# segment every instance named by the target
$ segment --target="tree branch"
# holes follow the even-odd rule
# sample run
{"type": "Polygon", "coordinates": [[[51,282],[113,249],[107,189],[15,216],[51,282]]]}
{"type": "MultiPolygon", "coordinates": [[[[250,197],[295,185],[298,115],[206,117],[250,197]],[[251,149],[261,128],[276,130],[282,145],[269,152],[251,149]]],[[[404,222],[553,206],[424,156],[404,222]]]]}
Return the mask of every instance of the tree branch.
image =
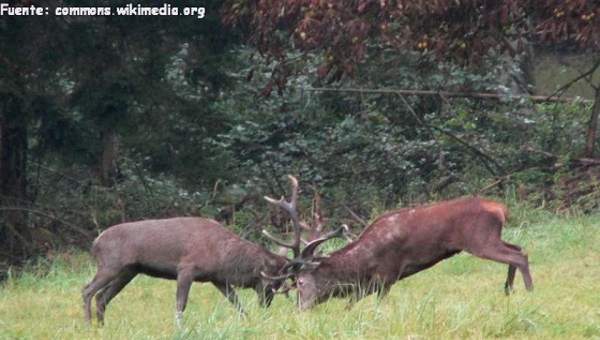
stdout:
{"type": "Polygon", "coordinates": [[[348,205],[343,204],[343,207],[349,212],[351,216],[363,226],[363,228],[368,226],[368,223],[362,218],[347,206],[348,205]]]}
{"type": "MultiPolygon", "coordinates": [[[[496,93],[466,92],[439,91],[429,90],[407,89],[373,89],[351,88],[335,88],[314,87],[310,88],[301,88],[302,90],[312,92],[339,92],[362,93],[387,94],[422,96],[434,96],[457,97],[474,98],[495,100],[508,99],[528,99],[534,102],[560,102],[569,103],[575,101],[576,98],[568,97],[555,98],[555,94],[550,96],[540,95],[529,95],[507,96],[496,93]]],[[[586,103],[592,102],[591,100],[585,99],[580,99],[579,102],[586,103]]]]}
{"type": "Polygon", "coordinates": [[[56,217],[41,211],[37,210],[30,209],[18,207],[0,207],[0,211],[22,211],[35,214],[49,218],[58,221],[76,231],[87,238],[89,238],[92,236],[88,232],[83,229],[56,217]]]}
{"type": "MultiPolygon", "coordinates": [[[[600,58],[598,58],[592,67],[587,71],[581,74],[573,79],[562,86],[549,96],[547,97],[547,101],[559,101],[557,100],[551,100],[552,98],[560,95],[575,83],[580,80],[587,77],[595,72],[598,67],[600,67],[600,58]]],[[[591,100],[587,101],[591,103],[591,100]]],[[[554,98],[557,99],[561,99],[559,98],[554,98]]],[[[563,98],[566,99],[568,98],[563,98]]]]}
{"type": "Polygon", "coordinates": [[[497,171],[488,164],[488,162],[493,164],[501,172],[505,171],[500,164],[492,158],[478,149],[472,146],[457,136],[445,130],[435,126],[429,124],[420,119],[414,110],[402,94],[398,94],[411,113],[419,123],[427,128],[435,130],[444,134],[470,150],[478,156],[484,160],[483,164],[493,175],[497,175],[497,171]]]}

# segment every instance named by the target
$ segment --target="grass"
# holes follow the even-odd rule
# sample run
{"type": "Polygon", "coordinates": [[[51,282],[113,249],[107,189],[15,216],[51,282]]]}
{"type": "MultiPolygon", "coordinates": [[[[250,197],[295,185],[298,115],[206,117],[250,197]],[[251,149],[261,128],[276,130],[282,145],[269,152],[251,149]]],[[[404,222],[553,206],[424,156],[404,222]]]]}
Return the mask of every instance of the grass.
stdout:
{"type": "Polygon", "coordinates": [[[382,301],[369,297],[361,301],[348,311],[344,309],[346,301],[336,299],[303,313],[297,312],[293,301],[280,296],[276,298],[271,308],[266,310],[259,308],[254,292],[249,290],[239,292],[249,315],[242,319],[211,284],[195,284],[192,289],[183,328],[178,330],[174,323],[175,282],[139,276],[108,306],[105,327],[87,326],[83,321],[80,292],[81,288],[93,275],[95,269],[86,253],[65,253],[30,268],[20,275],[11,277],[0,287],[0,339],[149,339],[162,338],[185,339],[317,339],[329,338],[366,339],[529,338],[600,339],[600,216],[577,217],[556,217],[536,211],[515,209],[513,213],[514,224],[504,230],[504,239],[522,245],[529,252],[535,292],[525,293],[521,276],[517,274],[514,294],[507,298],[503,293],[506,266],[464,255],[459,255],[415,276],[397,283],[388,297],[382,301]]]}

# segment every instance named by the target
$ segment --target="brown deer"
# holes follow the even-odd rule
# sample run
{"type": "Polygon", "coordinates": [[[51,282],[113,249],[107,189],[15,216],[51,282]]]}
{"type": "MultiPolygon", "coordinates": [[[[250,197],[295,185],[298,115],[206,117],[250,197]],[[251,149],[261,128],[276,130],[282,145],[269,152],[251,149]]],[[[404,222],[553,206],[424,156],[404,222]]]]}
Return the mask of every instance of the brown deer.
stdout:
{"type": "Polygon", "coordinates": [[[257,292],[261,306],[268,307],[280,283],[261,276],[260,272],[274,274],[279,272],[289,261],[284,257],[273,254],[257,244],[244,240],[212,219],[193,217],[180,217],[167,219],[139,221],[112,226],[100,234],[93,243],[91,252],[97,263],[97,273],[91,282],[85,286],[82,293],[86,320],[91,323],[91,299],[95,295],[98,322],[102,325],[106,306],[137,274],[141,273],[156,277],[177,280],[176,303],[176,320],[179,325],[188,299],[188,293],[193,282],[211,282],[243,315],[243,311],[233,287],[253,288],[257,292]]]}
{"type": "Polygon", "coordinates": [[[506,294],[511,293],[516,269],[520,270],[527,290],[533,290],[532,278],[529,272],[527,256],[520,247],[503,241],[500,235],[508,214],[507,208],[502,204],[477,197],[462,198],[419,207],[394,210],[380,216],[364,230],[357,240],[350,243],[326,257],[318,257],[313,254],[318,246],[328,239],[330,235],[314,240],[300,250],[299,234],[301,229],[295,201],[297,186],[293,188],[291,202],[264,197],[270,202],[278,205],[290,214],[296,230],[295,242],[288,246],[294,250],[294,259],[282,269],[279,276],[262,275],[275,280],[284,280],[290,277],[294,279],[299,295],[299,308],[305,310],[332,297],[350,297],[350,304],[367,295],[377,292],[380,297],[384,297],[395,282],[427,268],[464,250],[478,257],[508,264],[508,274],[505,285],[506,294]]]}

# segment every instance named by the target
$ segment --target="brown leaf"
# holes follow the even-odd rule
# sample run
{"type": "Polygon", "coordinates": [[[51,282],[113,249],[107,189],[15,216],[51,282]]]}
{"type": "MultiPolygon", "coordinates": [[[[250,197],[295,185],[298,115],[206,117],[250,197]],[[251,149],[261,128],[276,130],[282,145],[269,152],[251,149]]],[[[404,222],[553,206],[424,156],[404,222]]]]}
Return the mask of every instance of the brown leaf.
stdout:
{"type": "Polygon", "coordinates": [[[255,68],[252,68],[246,77],[246,81],[248,82],[252,80],[255,70],[255,68]]]}
{"type": "Polygon", "coordinates": [[[262,90],[260,94],[260,96],[265,97],[269,97],[273,89],[273,85],[274,85],[272,80],[270,80],[262,90]]]}
{"type": "Polygon", "coordinates": [[[319,78],[323,78],[327,76],[329,73],[331,69],[331,68],[328,64],[324,64],[317,68],[317,74],[319,78]]]}

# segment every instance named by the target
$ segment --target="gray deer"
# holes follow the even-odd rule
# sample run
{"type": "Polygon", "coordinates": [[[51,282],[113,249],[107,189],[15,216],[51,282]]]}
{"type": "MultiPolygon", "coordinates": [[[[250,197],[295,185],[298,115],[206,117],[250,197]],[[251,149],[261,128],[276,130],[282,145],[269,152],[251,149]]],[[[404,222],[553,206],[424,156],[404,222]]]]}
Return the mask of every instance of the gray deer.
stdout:
{"type": "Polygon", "coordinates": [[[272,253],[260,246],[241,238],[212,219],[193,217],[180,217],[167,219],[149,220],[114,225],[103,232],[94,240],[91,252],[97,263],[97,272],[91,282],[85,286],[82,293],[84,305],[85,319],[91,323],[91,299],[96,296],[97,321],[103,325],[106,306],[136,275],[142,273],[155,277],[177,280],[176,301],[176,320],[179,325],[187,303],[189,290],[194,281],[211,283],[243,314],[243,310],[232,287],[252,288],[257,292],[261,306],[268,307],[280,283],[269,279],[260,273],[267,273],[272,275],[279,272],[290,261],[286,258],[272,253]]]}

